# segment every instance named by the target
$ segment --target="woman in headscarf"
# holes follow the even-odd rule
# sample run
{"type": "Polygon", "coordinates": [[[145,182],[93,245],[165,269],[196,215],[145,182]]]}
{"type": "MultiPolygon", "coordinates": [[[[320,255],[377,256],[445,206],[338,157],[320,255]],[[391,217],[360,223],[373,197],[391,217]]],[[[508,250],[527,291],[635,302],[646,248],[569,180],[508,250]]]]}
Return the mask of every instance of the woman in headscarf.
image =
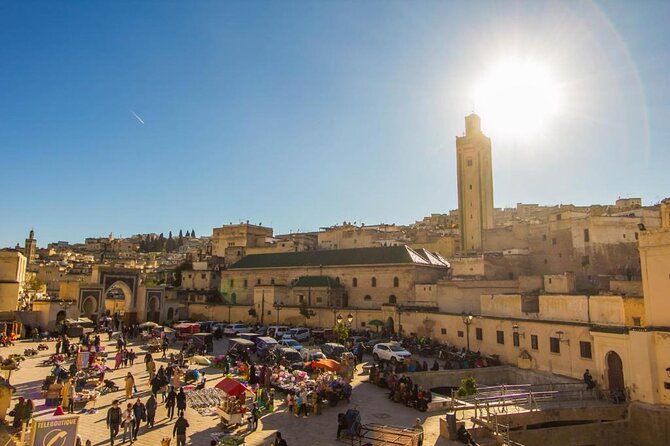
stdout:
{"type": "Polygon", "coordinates": [[[116,354],[115,355],[115,370],[120,368],[118,367],[120,367],[123,360],[123,355],[121,350],[118,350],[116,354]]]}
{"type": "Polygon", "coordinates": [[[132,397],[135,384],[135,381],[133,376],[129,371],[125,379],[125,391],[126,399],[131,399],[132,397]]]}

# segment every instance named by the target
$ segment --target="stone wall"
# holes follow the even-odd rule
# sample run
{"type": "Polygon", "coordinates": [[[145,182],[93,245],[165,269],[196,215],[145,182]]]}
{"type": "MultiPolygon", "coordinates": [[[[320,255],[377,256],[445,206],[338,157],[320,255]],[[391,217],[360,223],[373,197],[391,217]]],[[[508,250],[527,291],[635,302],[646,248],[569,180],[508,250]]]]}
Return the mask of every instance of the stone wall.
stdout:
{"type": "Polygon", "coordinates": [[[651,405],[640,403],[633,403],[629,406],[630,414],[629,420],[631,443],[632,446],[657,446],[670,444],[670,407],[665,406],[651,405]]]}
{"type": "MultiPolygon", "coordinates": [[[[615,422],[593,423],[578,425],[574,425],[541,429],[525,430],[510,432],[510,439],[526,446],[565,446],[569,445],[608,446],[632,446],[627,421],[617,421],[615,422]]],[[[653,443],[657,445],[666,443],[653,443]]]]}

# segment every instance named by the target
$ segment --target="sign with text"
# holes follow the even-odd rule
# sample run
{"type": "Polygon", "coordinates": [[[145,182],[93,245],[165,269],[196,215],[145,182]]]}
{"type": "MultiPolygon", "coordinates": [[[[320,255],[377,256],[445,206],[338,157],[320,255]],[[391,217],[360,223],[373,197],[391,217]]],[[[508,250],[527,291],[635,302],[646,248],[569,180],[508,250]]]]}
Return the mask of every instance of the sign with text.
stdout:
{"type": "Polygon", "coordinates": [[[29,444],[31,446],[75,446],[78,427],[78,415],[48,416],[34,418],[32,421],[31,438],[29,444]]]}

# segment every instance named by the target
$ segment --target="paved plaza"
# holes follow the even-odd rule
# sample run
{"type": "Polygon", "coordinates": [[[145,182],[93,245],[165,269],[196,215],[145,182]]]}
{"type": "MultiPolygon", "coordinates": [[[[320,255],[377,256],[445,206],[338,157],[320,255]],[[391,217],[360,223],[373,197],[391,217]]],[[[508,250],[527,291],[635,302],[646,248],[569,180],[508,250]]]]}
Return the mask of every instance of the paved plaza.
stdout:
{"type": "MultiPolygon", "coordinates": [[[[280,430],[289,445],[338,445],[347,444],[336,440],[337,414],[349,408],[357,408],[361,413],[363,423],[378,423],[410,427],[418,416],[424,421],[425,435],[424,445],[446,445],[452,443],[439,438],[439,412],[426,414],[389,401],[385,390],[363,382],[367,376],[357,375],[353,383],[354,389],[350,404],[342,402],[336,407],[324,407],[322,415],[300,418],[287,414],[284,401],[276,400],[274,413],[265,415],[261,418],[257,431],[246,436],[245,445],[268,445],[272,443],[275,431],[280,430]]],[[[39,365],[43,360],[55,352],[55,342],[48,342],[50,350],[24,360],[20,369],[12,374],[11,383],[17,388],[12,406],[18,396],[31,397],[36,404],[35,416],[53,413],[54,408],[46,407],[44,399],[40,397],[40,386],[52,367],[39,365]]],[[[113,399],[121,399],[123,408],[123,390],[106,395],[101,395],[95,403],[96,413],[80,415],[79,432],[83,440],[90,439],[94,446],[109,445],[109,437],[105,422],[105,415],[113,399]]],[[[190,425],[187,436],[187,444],[208,446],[211,439],[210,434],[221,431],[217,417],[201,415],[189,408],[185,413],[190,425]]],[[[166,418],[166,409],[158,397],[159,405],[156,416],[156,427],[147,430],[143,422],[136,446],[159,446],[162,438],[166,436],[172,437],[173,423],[166,418]]],[[[140,398],[145,401],[149,393],[148,375],[145,369],[142,352],[132,367],[124,368],[106,374],[106,378],[114,380],[123,389],[123,378],[129,370],[135,376],[140,398]]],[[[19,342],[13,347],[3,348],[0,352],[3,356],[13,353],[21,353],[28,347],[36,348],[37,342],[19,342]]],[[[208,378],[207,387],[214,386],[222,375],[217,369],[194,366],[205,370],[208,378]]],[[[225,352],[226,340],[215,341],[215,354],[225,352]]],[[[143,352],[140,342],[133,342],[128,347],[143,352]]],[[[158,367],[168,363],[158,355],[154,355],[158,367]]],[[[108,352],[116,352],[115,343],[106,343],[108,352]]],[[[113,354],[110,354],[106,365],[113,366],[113,354]]],[[[121,444],[120,434],[115,444],[121,444]]],[[[278,392],[276,398],[281,398],[282,394],[278,392]]],[[[87,408],[94,407],[90,402],[87,408]]]]}

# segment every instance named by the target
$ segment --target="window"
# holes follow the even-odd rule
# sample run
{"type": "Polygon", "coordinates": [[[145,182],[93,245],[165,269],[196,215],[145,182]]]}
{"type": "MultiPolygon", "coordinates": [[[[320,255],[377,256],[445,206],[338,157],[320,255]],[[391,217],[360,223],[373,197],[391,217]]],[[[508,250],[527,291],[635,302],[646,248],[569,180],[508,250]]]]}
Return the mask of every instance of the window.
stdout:
{"type": "Polygon", "coordinates": [[[372,287],[376,287],[377,286],[377,282],[376,277],[372,277],[371,280],[371,285],[372,287]]]}
{"type": "Polygon", "coordinates": [[[582,266],[586,266],[590,264],[590,259],[588,255],[586,256],[582,256],[581,261],[582,266]]]}
{"type": "Polygon", "coordinates": [[[246,279],[244,279],[243,284],[244,288],[247,288],[248,284],[248,280],[246,279]]]}
{"type": "Polygon", "coordinates": [[[271,285],[274,285],[275,283],[275,279],[273,278],[271,278],[271,285]]]}
{"type": "Polygon", "coordinates": [[[204,273],[201,274],[201,279],[205,279],[206,278],[206,274],[204,273]]]}
{"type": "Polygon", "coordinates": [[[399,279],[398,277],[394,277],[393,282],[393,287],[399,287],[399,279]]]}
{"type": "Polygon", "coordinates": [[[550,337],[550,349],[551,353],[555,353],[560,354],[560,340],[556,337],[550,337]]]}
{"type": "Polygon", "coordinates": [[[317,298],[316,296],[316,302],[318,303],[322,303],[322,299],[323,301],[322,297],[318,296],[317,298]]]}
{"type": "Polygon", "coordinates": [[[534,350],[538,350],[538,336],[536,335],[531,335],[531,348],[534,350]]]}
{"type": "Polygon", "coordinates": [[[257,285],[261,285],[261,280],[259,277],[257,280],[257,285]]]}
{"type": "Polygon", "coordinates": [[[441,328],[441,333],[442,335],[446,335],[447,333],[447,329],[445,328],[441,328]]]}
{"type": "Polygon", "coordinates": [[[557,214],[556,216],[556,220],[558,221],[562,220],[562,214],[557,214]]]}
{"type": "Polygon", "coordinates": [[[497,343],[500,344],[504,344],[504,331],[497,330],[496,333],[497,343]]]}
{"type": "Polygon", "coordinates": [[[366,326],[366,322],[361,322],[361,327],[365,327],[366,326]]]}
{"type": "Polygon", "coordinates": [[[481,328],[476,328],[476,338],[477,340],[482,341],[483,339],[483,329],[481,328]]]}
{"type": "Polygon", "coordinates": [[[639,235],[636,231],[635,236],[635,240],[638,240],[639,239],[639,235]]]}
{"type": "Polygon", "coordinates": [[[364,301],[371,301],[372,299],[370,295],[365,295],[364,297],[364,301]]]}
{"type": "Polygon", "coordinates": [[[585,341],[580,341],[580,356],[583,358],[591,359],[592,357],[592,349],[591,342],[585,341]]]}
{"type": "Polygon", "coordinates": [[[469,190],[472,190],[472,185],[469,185],[469,190]]]}
{"type": "Polygon", "coordinates": [[[230,286],[231,288],[234,287],[234,279],[230,279],[230,286]]]}
{"type": "Polygon", "coordinates": [[[641,318],[639,317],[633,317],[633,325],[636,327],[640,327],[641,325],[641,318]]]}
{"type": "Polygon", "coordinates": [[[395,304],[397,300],[395,295],[390,295],[389,298],[389,303],[391,304],[395,304]]]}
{"type": "Polygon", "coordinates": [[[557,240],[554,236],[554,238],[552,238],[552,245],[556,245],[557,244],[557,240]]]}
{"type": "Polygon", "coordinates": [[[464,337],[464,332],[461,330],[460,329],[457,333],[457,336],[460,338],[464,337]]]}
{"type": "Polygon", "coordinates": [[[546,241],[547,239],[547,235],[545,234],[544,233],[542,237],[543,241],[546,241]]]}
{"type": "Polygon", "coordinates": [[[304,295],[298,295],[298,300],[301,305],[304,301],[304,295]]]}
{"type": "Polygon", "coordinates": [[[515,332],[513,334],[513,344],[515,347],[519,347],[520,343],[519,337],[519,333],[515,332]]]}
{"type": "Polygon", "coordinates": [[[352,285],[353,287],[357,287],[358,282],[356,277],[355,276],[352,280],[352,285]]]}
{"type": "Polygon", "coordinates": [[[552,284],[552,278],[548,278],[548,283],[551,284],[552,284]]]}
{"type": "Polygon", "coordinates": [[[469,167],[473,165],[473,160],[470,158],[468,158],[467,161],[467,166],[469,167]]]}
{"type": "Polygon", "coordinates": [[[584,229],[584,242],[589,242],[590,240],[590,238],[589,229],[584,229]]]}

